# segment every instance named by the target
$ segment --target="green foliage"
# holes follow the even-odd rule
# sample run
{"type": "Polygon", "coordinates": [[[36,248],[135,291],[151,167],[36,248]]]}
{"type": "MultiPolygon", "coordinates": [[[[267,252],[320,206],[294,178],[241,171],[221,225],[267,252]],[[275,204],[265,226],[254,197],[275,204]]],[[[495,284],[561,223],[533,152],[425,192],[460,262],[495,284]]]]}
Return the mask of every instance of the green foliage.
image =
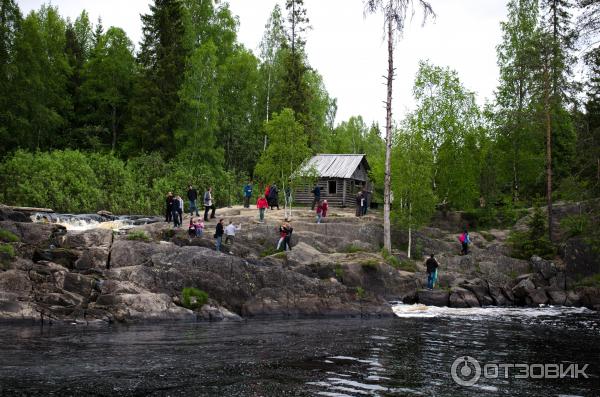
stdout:
{"type": "Polygon", "coordinates": [[[9,231],[4,229],[0,229],[0,241],[6,242],[8,243],[21,241],[19,237],[13,233],[9,231]]]}
{"type": "Polygon", "coordinates": [[[265,257],[278,253],[278,251],[273,247],[268,247],[261,252],[259,256],[261,257],[265,257]]]}
{"type": "Polygon", "coordinates": [[[0,244],[0,255],[6,256],[10,259],[14,258],[16,254],[16,252],[13,246],[9,244],[0,244]]]}
{"type": "Polygon", "coordinates": [[[492,234],[488,232],[482,231],[478,232],[483,236],[486,241],[490,242],[495,240],[495,236],[492,234]]]}
{"type": "Polygon", "coordinates": [[[408,260],[399,261],[397,265],[393,267],[401,270],[415,273],[418,270],[416,265],[414,261],[407,259],[408,260]]]}
{"type": "Polygon", "coordinates": [[[147,234],[147,233],[141,230],[135,230],[127,234],[127,240],[146,241],[150,241],[151,239],[147,234]]]}
{"type": "Polygon", "coordinates": [[[362,300],[365,296],[365,291],[362,287],[358,286],[355,289],[355,293],[357,298],[362,300]]]}
{"type": "Polygon", "coordinates": [[[576,282],[573,286],[574,287],[587,287],[600,288],[600,273],[596,273],[596,274],[584,278],[576,282]]]}
{"type": "Polygon", "coordinates": [[[191,287],[187,287],[182,289],[182,305],[186,308],[191,309],[195,309],[200,308],[207,303],[208,299],[208,295],[205,291],[195,288],[191,287]]]}
{"type": "Polygon", "coordinates": [[[386,262],[391,266],[395,268],[399,267],[401,263],[399,259],[395,256],[391,254],[384,248],[382,248],[381,253],[381,255],[386,262]]]}
{"type": "Polygon", "coordinates": [[[512,227],[519,219],[527,214],[527,209],[518,209],[510,205],[498,208],[491,206],[487,206],[484,208],[477,208],[462,212],[462,218],[470,229],[504,228],[512,227]]]}
{"type": "Polygon", "coordinates": [[[567,237],[572,237],[579,236],[587,232],[591,232],[590,230],[591,224],[589,215],[574,215],[563,218],[560,223],[561,229],[565,231],[567,237]]]}
{"type": "Polygon", "coordinates": [[[529,230],[526,232],[513,231],[510,235],[508,240],[511,247],[512,255],[517,258],[528,259],[535,255],[548,259],[553,258],[556,253],[556,249],[548,239],[547,233],[547,229],[545,221],[545,216],[538,206],[536,207],[529,223],[528,224],[529,230]]]}

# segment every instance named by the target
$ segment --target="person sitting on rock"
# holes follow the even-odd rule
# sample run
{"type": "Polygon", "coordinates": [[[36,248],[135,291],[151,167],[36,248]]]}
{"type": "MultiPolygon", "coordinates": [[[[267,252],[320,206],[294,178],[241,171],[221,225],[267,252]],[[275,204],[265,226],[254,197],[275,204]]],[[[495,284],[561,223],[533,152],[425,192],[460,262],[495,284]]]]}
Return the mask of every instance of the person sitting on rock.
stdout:
{"type": "Polygon", "coordinates": [[[196,237],[196,228],[195,226],[193,217],[191,217],[190,220],[188,228],[188,235],[191,241],[191,238],[196,237]]]}
{"type": "Polygon", "coordinates": [[[196,237],[202,237],[205,226],[205,225],[201,218],[198,218],[194,224],[195,229],[195,233],[196,237]]]}
{"type": "Polygon", "coordinates": [[[290,242],[291,234],[293,230],[293,229],[289,223],[285,222],[279,227],[279,229],[280,237],[278,241],[276,249],[279,251],[282,243],[284,244],[283,249],[286,250],[288,249],[291,250],[290,242]]]}
{"type": "Polygon", "coordinates": [[[435,258],[433,253],[431,253],[430,258],[428,258],[425,264],[426,265],[427,279],[427,289],[432,290],[435,282],[437,271],[438,266],[439,268],[439,264],[435,258]]]}

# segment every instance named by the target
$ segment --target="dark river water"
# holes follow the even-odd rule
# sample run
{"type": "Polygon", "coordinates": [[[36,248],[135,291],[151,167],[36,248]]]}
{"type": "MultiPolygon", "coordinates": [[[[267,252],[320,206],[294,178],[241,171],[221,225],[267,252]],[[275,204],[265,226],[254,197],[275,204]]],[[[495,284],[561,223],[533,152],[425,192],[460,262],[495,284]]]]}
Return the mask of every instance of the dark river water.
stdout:
{"type": "Polygon", "coordinates": [[[0,396],[304,396],[594,396],[600,395],[600,316],[596,313],[579,309],[438,309],[415,306],[397,306],[398,318],[379,320],[342,319],[338,320],[255,320],[239,323],[187,323],[105,326],[58,325],[41,327],[0,325],[0,396]],[[515,378],[525,370],[491,377],[483,371],[479,381],[472,386],[461,386],[452,379],[452,364],[458,359],[458,380],[470,380],[476,369],[475,363],[464,366],[464,356],[474,357],[480,367],[504,364],[524,364],[537,378],[515,378]],[[539,379],[540,374],[531,364],[563,365],[578,364],[587,377],[566,372],[564,379],[539,379]]]}

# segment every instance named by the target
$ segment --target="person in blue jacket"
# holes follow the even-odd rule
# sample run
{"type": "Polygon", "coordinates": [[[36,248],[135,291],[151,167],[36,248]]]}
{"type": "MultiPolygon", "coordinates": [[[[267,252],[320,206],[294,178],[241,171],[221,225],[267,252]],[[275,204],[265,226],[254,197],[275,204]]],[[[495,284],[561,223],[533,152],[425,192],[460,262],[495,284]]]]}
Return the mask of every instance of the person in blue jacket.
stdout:
{"type": "Polygon", "coordinates": [[[250,204],[250,199],[252,195],[253,189],[252,183],[249,181],[244,187],[244,208],[249,208],[250,204]]]}

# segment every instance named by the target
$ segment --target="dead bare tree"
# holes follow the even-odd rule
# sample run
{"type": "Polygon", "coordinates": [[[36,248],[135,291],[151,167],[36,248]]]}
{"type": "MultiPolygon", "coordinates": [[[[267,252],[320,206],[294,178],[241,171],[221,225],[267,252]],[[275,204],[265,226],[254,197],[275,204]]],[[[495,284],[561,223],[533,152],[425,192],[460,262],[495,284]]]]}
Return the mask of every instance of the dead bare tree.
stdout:
{"type": "Polygon", "coordinates": [[[384,32],[387,36],[388,52],[388,70],[386,79],[387,87],[386,112],[386,146],[385,163],[384,186],[384,248],[391,253],[391,235],[390,212],[391,184],[391,158],[392,136],[392,94],[394,74],[394,50],[395,38],[400,38],[404,30],[406,19],[408,15],[414,15],[414,3],[420,5],[423,10],[423,25],[429,17],[436,17],[430,4],[424,0],[365,0],[365,15],[380,12],[384,15],[384,24],[383,28],[384,32]]]}

